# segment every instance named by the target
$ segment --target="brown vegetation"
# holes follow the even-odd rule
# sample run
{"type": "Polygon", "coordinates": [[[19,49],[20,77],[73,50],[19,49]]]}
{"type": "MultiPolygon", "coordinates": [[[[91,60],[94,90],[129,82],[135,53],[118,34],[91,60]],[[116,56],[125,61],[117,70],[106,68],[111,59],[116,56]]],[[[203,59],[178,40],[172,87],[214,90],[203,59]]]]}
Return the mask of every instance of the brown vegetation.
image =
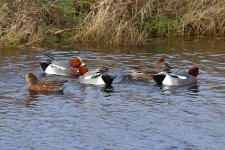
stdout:
{"type": "Polygon", "coordinates": [[[225,13],[224,0],[195,0],[191,1],[185,0],[101,0],[96,1],[92,0],[8,0],[1,0],[0,5],[0,40],[1,46],[48,46],[63,42],[74,43],[105,45],[111,45],[115,46],[124,45],[143,45],[148,44],[150,39],[157,37],[161,37],[166,38],[175,36],[184,37],[197,37],[201,36],[208,37],[224,37],[225,33],[225,13]]]}

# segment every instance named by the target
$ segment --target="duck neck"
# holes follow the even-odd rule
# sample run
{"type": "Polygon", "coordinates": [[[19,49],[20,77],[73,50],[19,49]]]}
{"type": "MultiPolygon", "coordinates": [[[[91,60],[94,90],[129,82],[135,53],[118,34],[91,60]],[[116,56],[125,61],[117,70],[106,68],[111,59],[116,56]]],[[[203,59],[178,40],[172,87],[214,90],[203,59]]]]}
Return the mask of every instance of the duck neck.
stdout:
{"type": "Polygon", "coordinates": [[[161,72],[162,69],[160,67],[156,66],[156,70],[157,72],[161,72]]]}
{"type": "Polygon", "coordinates": [[[80,66],[79,68],[79,72],[82,77],[86,72],[87,74],[88,70],[86,66],[80,66]]]}
{"type": "Polygon", "coordinates": [[[39,81],[37,79],[33,79],[28,82],[28,86],[31,86],[37,83],[39,81]]]}
{"type": "Polygon", "coordinates": [[[157,72],[161,72],[162,70],[162,65],[163,64],[160,63],[156,64],[155,68],[156,66],[156,70],[157,72]]]}

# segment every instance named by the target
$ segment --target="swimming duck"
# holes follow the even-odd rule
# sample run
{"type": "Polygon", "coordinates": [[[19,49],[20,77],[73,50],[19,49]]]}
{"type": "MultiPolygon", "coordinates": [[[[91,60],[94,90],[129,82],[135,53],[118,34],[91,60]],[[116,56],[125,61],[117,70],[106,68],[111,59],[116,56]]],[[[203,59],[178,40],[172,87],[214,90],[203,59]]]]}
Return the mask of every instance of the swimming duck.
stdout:
{"type": "Polygon", "coordinates": [[[43,92],[61,92],[63,91],[65,87],[64,88],[64,83],[68,81],[64,80],[38,80],[38,79],[34,74],[30,73],[29,73],[25,75],[25,78],[28,84],[28,88],[30,91],[43,92]]]}
{"type": "Polygon", "coordinates": [[[160,72],[154,75],[152,75],[152,77],[156,83],[161,85],[161,84],[165,85],[174,86],[184,85],[193,84],[197,83],[197,77],[199,73],[199,68],[197,66],[193,66],[187,71],[188,70],[183,70],[171,73],[164,72],[160,72]]]}
{"type": "Polygon", "coordinates": [[[113,79],[117,76],[112,76],[108,74],[108,68],[101,68],[90,71],[88,71],[87,67],[85,65],[81,65],[79,68],[80,75],[78,79],[78,82],[84,84],[101,85],[111,85],[113,81],[113,79]]]}
{"type": "Polygon", "coordinates": [[[49,59],[45,62],[40,62],[41,67],[44,72],[48,74],[52,74],[68,76],[76,76],[80,75],[79,72],[79,67],[82,63],[82,59],[79,57],[71,59],[69,62],[61,61],[57,61],[53,59],[54,60],[50,59],[49,59]]]}
{"type": "Polygon", "coordinates": [[[137,67],[135,67],[135,71],[131,73],[128,74],[128,76],[129,76],[145,80],[145,81],[149,81],[153,80],[152,75],[153,74],[157,74],[159,72],[163,71],[167,72],[171,72],[171,69],[174,69],[167,63],[166,62],[165,58],[161,57],[156,61],[155,66],[155,70],[148,70],[146,69],[144,70],[137,67]]]}

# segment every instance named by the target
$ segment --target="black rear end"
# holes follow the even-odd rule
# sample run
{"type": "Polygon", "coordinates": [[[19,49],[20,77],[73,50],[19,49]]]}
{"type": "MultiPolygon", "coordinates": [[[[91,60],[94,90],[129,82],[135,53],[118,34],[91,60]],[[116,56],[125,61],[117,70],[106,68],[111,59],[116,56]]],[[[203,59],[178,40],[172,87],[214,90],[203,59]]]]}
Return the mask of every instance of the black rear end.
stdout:
{"type": "Polygon", "coordinates": [[[154,74],[156,75],[152,75],[152,77],[154,80],[158,85],[162,85],[162,83],[166,76],[165,74],[154,74]]]}
{"type": "Polygon", "coordinates": [[[45,72],[46,68],[51,64],[51,60],[49,59],[45,62],[39,62],[39,64],[40,64],[43,71],[45,72]]]}
{"type": "Polygon", "coordinates": [[[111,85],[113,81],[116,76],[112,76],[106,73],[105,72],[102,76],[102,78],[106,85],[111,85]]]}

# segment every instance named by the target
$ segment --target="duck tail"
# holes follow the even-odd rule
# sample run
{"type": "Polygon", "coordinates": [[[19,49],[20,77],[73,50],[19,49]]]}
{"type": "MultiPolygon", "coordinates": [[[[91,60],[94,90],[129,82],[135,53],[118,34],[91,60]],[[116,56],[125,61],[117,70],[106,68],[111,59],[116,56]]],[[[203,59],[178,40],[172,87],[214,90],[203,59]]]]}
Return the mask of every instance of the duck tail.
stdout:
{"type": "Polygon", "coordinates": [[[45,72],[46,68],[51,64],[51,60],[48,59],[46,62],[39,62],[39,64],[40,64],[43,71],[45,72]]]}
{"type": "Polygon", "coordinates": [[[116,76],[113,76],[106,73],[105,72],[102,76],[102,78],[106,85],[111,85],[115,77],[116,79],[116,76]]]}
{"type": "Polygon", "coordinates": [[[162,83],[166,76],[167,75],[163,74],[157,73],[159,74],[153,74],[152,76],[153,80],[159,85],[162,85],[162,83]]]}

